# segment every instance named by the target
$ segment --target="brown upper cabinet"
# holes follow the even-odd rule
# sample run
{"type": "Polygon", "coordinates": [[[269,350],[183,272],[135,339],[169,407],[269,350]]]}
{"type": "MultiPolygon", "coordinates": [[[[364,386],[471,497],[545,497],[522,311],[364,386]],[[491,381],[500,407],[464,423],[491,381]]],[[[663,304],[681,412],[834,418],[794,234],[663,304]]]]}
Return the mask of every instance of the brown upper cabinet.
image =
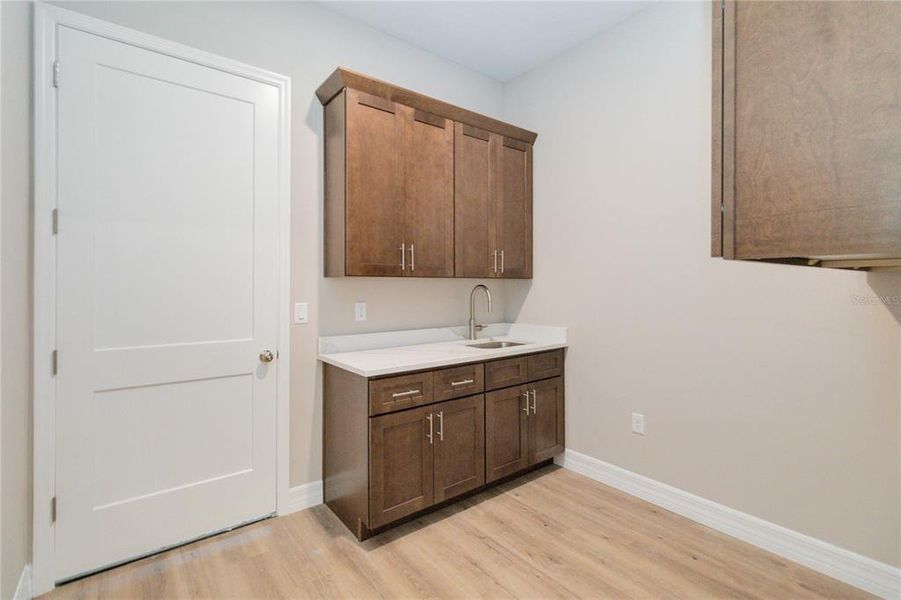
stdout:
{"type": "Polygon", "coordinates": [[[316,91],[325,108],[325,276],[509,277],[532,278],[532,147],[537,135],[512,125],[345,69],[337,69],[316,91]]]}
{"type": "Polygon", "coordinates": [[[758,259],[816,266],[901,271],[901,43],[901,2],[759,2],[727,0],[713,3],[713,142],[712,255],[732,259],[758,259]]]}

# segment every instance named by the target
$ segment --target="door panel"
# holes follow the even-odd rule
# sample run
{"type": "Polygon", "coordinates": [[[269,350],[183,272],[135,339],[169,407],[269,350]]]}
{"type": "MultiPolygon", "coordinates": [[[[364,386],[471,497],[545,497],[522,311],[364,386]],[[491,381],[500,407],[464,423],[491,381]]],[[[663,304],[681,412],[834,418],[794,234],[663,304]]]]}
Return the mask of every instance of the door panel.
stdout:
{"type": "Polygon", "coordinates": [[[409,249],[407,275],[425,277],[454,277],[454,125],[452,121],[407,107],[402,107],[405,125],[405,204],[406,226],[404,238],[409,249]]]}
{"type": "Polygon", "coordinates": [[[526,391],[526,386],[518,386],[490,392],[485,395],[486,447],[486,480],[490,482],[523,470],[529,466],[528,446],[528,425],[526,391]]]}
{"type": "Polygon", "coordinates": [[[346,274],[360,276],[400,276],[404,274],[401,265],[401,245],[404,241],[403,118],[395,103],[348,88],[346,110],[346,274]]]}
{"type": "Polygon", "coordinates": [[[497,149],[500,137],[461,123],[455,123],[455,273],[457,277],[495,277],[493,252],[497,247],[496,231],[497,149]]]}
{"type": "Polygon", "coordinates": [[[375,528],[427,507],[433,504],[433,452],[434,424],[432,417],[433,407],[429,406],[370,418],[370,528],[375,528]]]}
{"type": "Polygon", "coordinates": [[[440,403],[432,407],[436,420],[435,457],[434,468],[435,490],[435,503],[446,500],[482,486],[485,482],[484,394],[440,403]]]}
{"type": "Polygon", "coordinates": [[[564,386],[562,376],[529,384],[527,387],[534,391],[533,404],[533,412],[529,420],[529,464],[535,464],[554,456],[564,450],[564,386]]]}
{"type": "Polygon", "coordinates": [[[499,268],[499,276],[510,278],[527,278],[532,276],[532,145],[505,138],[500,151],[499,164],[497,219],[498,219],[498,247],[502,252],[499,268]]]}
{"type": "Polygon", "coordinates": [[[278,302],[278,90],[272,86],[61,26],[59,33],[59,58],[68,83],[58,89],[58,132],[57,341],[58,353],[55,483],[59,510],[55,533],[55,579],[64,579],[272,513],[275,509],[275,408],[277,363],[261,364],[257,355],[266,348],[276,352],[278,302]]]}

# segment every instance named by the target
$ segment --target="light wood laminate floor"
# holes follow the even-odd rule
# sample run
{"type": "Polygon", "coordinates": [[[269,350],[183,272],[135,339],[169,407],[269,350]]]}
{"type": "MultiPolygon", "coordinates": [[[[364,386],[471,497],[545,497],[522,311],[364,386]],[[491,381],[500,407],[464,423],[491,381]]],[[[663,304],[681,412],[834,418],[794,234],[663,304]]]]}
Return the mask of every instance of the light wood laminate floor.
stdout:
{"type": "Polygon", "coordinates": [[[61,599],[78,598],[520,598],[864,598],[865,593],[574,473],[551,466],[409,523],[359,544],[324,505],[262,522],[104,572],[60,587],[45,598],[61,599]]]}

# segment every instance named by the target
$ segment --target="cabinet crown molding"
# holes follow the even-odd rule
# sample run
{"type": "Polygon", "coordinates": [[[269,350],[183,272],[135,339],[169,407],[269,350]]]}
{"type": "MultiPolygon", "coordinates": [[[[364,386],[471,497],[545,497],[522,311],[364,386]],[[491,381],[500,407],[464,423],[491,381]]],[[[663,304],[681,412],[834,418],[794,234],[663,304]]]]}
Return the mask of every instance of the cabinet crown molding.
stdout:
{"type": "Polygon", "coordinates": [[[366,75],[351,70],[340,66],[320,85],[316,92],[317,97],[323,106],[327,104],[346,87],[430,113],[434,115],[483,129],[517,140],[533,144],[537,138],[537,133],[498,120],[366,75]]]}

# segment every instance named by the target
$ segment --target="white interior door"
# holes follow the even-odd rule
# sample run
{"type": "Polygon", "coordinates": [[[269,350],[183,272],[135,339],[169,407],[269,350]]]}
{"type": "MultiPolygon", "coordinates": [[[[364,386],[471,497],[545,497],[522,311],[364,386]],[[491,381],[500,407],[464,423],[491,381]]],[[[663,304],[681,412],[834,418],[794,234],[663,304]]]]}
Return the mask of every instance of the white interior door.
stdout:
{"type": "Polygon", "coordinates": [[[279,91],[274,86],[66,27],[58,28],[58,52],[61,74],[58,92],[57,393],[55,579],[65,579],[275,512],[276,502],[276,362],[262,362],[261,351],[276,353],[278,318],[278,153],[279,91]]]}

